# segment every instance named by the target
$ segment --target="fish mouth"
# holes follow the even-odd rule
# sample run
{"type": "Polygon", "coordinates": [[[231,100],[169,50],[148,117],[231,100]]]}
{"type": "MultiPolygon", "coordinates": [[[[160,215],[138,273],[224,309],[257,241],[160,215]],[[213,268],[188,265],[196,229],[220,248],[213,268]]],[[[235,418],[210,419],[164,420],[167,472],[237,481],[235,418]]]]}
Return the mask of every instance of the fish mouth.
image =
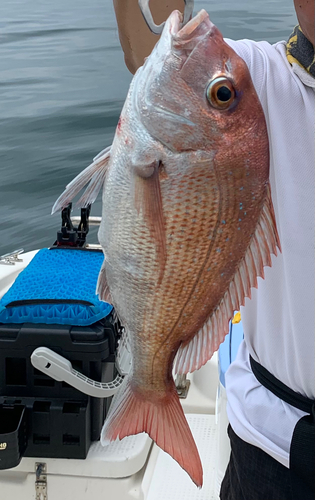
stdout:
{"type": "Polygon", "coordinates": [[[173,13],[173,18],[171,24],[172,48],[176,51],[189,50],[199,42],[215,25],[210,20],[208,13],[203,9],[195,16],[191,20],[181,28],[182,16],[178,10],[173,13]]]}

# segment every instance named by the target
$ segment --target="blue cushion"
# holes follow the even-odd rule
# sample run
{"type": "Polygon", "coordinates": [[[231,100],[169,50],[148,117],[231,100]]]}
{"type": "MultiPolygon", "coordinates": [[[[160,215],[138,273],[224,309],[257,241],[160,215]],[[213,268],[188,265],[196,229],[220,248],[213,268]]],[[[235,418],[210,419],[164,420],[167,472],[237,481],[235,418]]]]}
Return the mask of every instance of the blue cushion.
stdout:
{"type": "Polygon", "coordinates": [[[90,325],[107,316],[112,311],[112,305],[99,300],[95,293],[98,276],[104,257],[102,252],[95,251],[67,249],[43,249],[38,252],[27,267],[20,273],[9,290],[0,301],[0,323],[25,323],[66,324],[78,326],[90,325]]]}

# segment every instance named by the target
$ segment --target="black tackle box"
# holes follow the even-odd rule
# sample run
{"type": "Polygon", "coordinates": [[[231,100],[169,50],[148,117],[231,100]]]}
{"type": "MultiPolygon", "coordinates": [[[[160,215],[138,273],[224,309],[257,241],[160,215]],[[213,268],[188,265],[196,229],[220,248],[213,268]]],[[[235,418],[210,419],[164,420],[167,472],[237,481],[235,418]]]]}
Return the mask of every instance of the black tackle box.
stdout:
{"type": "Polygon", "coordinates": [[[95,398],[85,395],[64,382],[58,382],[32,366],[30,356],[37,347],[47,347],[70,361],[74,369],[88,377],[100,382],[109,382],[116,377],[115,354],[119,329],[113,312],[107,317],[92,325],[83,327],[63,325],[29,324],[0,324],[0,470],[16,466],[22,457],[70,458],[85,459],[91,442],[99,439],[101,429],[109,407],[111,398],[103,399],[95,398]]]}
{"type": "Polygon", "coordinates": [[[98,276],[103,260],[103,251],[89,249],[85,241],[89,230],[90,206],[81,210],[81,221],[76,229],[70,220],[71,204],[62,211],[62,227],[52,248],[39,250],[28,266],[22,271],[6,294],[0,299],[0,470],[17,466],[22,457],[68,458],[85,459],[92,441],[98,440],[112,398],[100,399],[85,395],[64,382],[59,382],[39,371],[31,363],[31,355],[37,347],[49,348],[71,362],[73,369],[98,382],[111,382],[116,376],[115,359],[121,329],[112,306],[99,300],[95,293],[98,276]]]}

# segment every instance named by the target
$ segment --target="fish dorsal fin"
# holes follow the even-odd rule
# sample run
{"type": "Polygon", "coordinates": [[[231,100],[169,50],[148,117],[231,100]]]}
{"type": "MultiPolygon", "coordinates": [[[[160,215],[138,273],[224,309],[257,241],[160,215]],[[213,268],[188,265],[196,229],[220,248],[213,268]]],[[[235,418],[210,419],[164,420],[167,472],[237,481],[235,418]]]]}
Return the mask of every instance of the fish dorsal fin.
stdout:
{"type": "Polygon", "coordinates": [[[251,287],[257,288],[257,276],[264,278],[264,266],[271,266],[271,254],[277,255],[277,247],[281,252],[281,249],[271,197],[269,184],[268,186],[266,199],[256,229],[246,253],[237,270],[224,296],[219,305],[201,328],[188,344],[180,346],[176,357],[174,369],[176,374],[185,374],[197,370],[209,360],[222,342],[229,331],[229,322],[233,315],[235,310],[239,310],[240,306],[244,305],[245,297],[251,297],[251,287]]]}
{"type": "Polygon", "coordinates": [[[93,163],[90,165],[71,181],[67,186],[65,190],[57,200],[53,206],[52,213],[54,213],[66,207],[80,191],[82,189],[87,185],[86,189],[82,196],[79,200],[77,204],[80,207],[86,207],[94,202],[100,190],[103,186],[105,180],[110,154],[110,147],[108,147],[95,157],[93,163]]]}

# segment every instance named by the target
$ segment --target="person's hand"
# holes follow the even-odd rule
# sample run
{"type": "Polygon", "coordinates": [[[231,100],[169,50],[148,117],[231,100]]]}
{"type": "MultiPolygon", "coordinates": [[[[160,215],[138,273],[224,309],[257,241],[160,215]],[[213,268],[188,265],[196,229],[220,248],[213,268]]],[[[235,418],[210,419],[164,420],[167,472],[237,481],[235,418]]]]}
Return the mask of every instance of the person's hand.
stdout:
{"type": "MultiPolygon", "coordinates": [[[[135,73],[139,66],[143,64],[144,60],[151,52],[160,37],[150,32],[143,17],[138,4],[138,0],[113,0],[118,25],[120,41],[125,55],[125,61],[126,65],[131,72],[135,73]]],[[[159,24],[166,20],[172,11],[177,9],[183,12],[185,5],[184,0],[150,0],[150,7],[155,23],[159,24]]]]}

